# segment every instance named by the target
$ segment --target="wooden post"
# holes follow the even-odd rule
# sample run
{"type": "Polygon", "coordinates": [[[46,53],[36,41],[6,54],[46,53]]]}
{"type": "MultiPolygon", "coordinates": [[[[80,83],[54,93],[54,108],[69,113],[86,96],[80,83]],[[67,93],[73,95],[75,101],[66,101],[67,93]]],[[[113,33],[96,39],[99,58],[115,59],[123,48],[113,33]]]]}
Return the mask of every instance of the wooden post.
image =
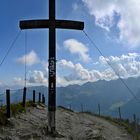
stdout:
{"type": "Polygon", "coordinates": [[[35,90],[33,90],[33,103],[35,103],[35,90]]]}
{"type": "Polygon", "coordinates": [[[134,128],[136,132],[137,130],[137,120],[136,122],[137,119],[136,114],[133,114],[134,124],[134,128]]]}
{"type": "Polygon", "coordinates": [[[39,93],[39,103],[41,103],[41,93],[39,93]]]}
{"type": "Polygon", "coordinates": [[[26,101],[26,93],[27,89],[28,88],[24,87],[23,92],[23,107],[25,107],[26,101]]]}
{"type": "Polygon", "coordinates": [[[83,104],[81,104],[81,112],[83,112],[83,104]]]}
{"type": "Polygon", "coordinates": [[[45,104],[45,97],[44,95],[43,103],[45,104]]]}
{"type": "Polygon", "coordinates": [[[42,94],[42,104],[44,101],[44,94],[42,94]]]}
{"type": "Polygon", "coordinates": [[[0,103],[1,110],[3,105],[3,100],[1,98],[0,102],[1,104],[0,103]]]}
{"type": "Polygon", "coordinates": [[[10,89],[6,90],[6,97],[7,109],[7,118],[10,118],[11,114],[10,113],[10,90],[8,90],[10,89]]]}
{"type": "Polygon", "coordinates": [[[121,111],[120,107],[118,108],[119,114],[119,118],[121,121],[122,118],[121,111]]]}
{"type": "Polygon", "coordinates": [[[100,112],[100,104],[98,104],[98,109],[99,117],[101,115],[100,112]]]}
{"type": "Polygon", "coordinates": [[[42,98],[42,103],[45,104],[45,97],[43,93],[42,98]]]}
{"type": "Polygon", "coordinates": [[[70,111],[71,109],[71,103],[70,105],[70,111]]]}
{"type": "Polygon", "coordinates": [[[138,127],[139,129],[139,118],[137,118],[136,121],[136,132],[140,131],[139,130],[138,127]]]}

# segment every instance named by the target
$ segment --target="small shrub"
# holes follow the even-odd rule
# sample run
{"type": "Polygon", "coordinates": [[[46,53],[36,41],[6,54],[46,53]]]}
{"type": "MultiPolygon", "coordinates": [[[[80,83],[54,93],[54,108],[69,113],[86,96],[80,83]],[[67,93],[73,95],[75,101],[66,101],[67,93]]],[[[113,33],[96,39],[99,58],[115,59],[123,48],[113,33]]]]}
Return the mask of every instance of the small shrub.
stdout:
{"type": "Polygon", "coordinates": [[[25,112],[25,108],[23,107],[21,103],[17,103],[19,104],[11,104],[11,112],[14,117],[16,114],[17,114],[25,112]]]}
{"type": "Polygon", "coordinates": [[[32,101],[27,101],[26,104],[27,107],[37,107],[36,103],[35,103],[32,101]]]}
{"type": "Polygon", "coordinates": [[[0,113],[0,125],[6,125],[7,123],[6,111],[4,109],[2,110],[1,108],[0,113]]]}

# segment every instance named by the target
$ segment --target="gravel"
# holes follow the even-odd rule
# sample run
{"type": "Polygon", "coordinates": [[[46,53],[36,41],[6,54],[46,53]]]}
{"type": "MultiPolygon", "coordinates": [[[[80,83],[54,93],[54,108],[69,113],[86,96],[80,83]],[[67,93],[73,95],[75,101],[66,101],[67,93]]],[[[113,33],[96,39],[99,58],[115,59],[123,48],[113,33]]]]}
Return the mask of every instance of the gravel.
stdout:
{"type": "Polygon", "coordinates": [[[67,110],[63,108],[58,108],[56,112],[56,127],[60,137],[53,138],[47,135],[47,108],[39,106],[35,107],[37,108],[27,108],[25,113],[18,115],[15,117],[10,118],[8,126],[0,126],[0,140],[134,140],[131,135],[128,134],[124,128],[114,123],[112,123],[104,119],[91,115],[84,113],[78,113],[67,110]]]}

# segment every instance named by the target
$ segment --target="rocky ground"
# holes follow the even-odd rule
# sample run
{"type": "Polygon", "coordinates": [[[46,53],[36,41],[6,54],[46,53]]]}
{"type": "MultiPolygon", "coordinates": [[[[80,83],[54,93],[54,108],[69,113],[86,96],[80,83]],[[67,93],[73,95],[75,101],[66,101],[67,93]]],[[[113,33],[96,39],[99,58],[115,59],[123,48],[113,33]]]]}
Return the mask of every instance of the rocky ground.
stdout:
{"type": "Polygon", "coordinates": [[[47,135],[47,109],[44,107],[39,106],[35,108],[28,108],[26,112],[26,113],[21,114],[9,119],[9,123],[8,126],[0,126],[0,140],[134,140],[126,131],[123,127],[121,127],[114,123],[112,123],[104,119],[84,113],[77,113],[67,110],[63,108],[58,108],[56,113],[57,123],[57,130],[60,135],[56,138],[52,138],[48,136],[47,135]]]}

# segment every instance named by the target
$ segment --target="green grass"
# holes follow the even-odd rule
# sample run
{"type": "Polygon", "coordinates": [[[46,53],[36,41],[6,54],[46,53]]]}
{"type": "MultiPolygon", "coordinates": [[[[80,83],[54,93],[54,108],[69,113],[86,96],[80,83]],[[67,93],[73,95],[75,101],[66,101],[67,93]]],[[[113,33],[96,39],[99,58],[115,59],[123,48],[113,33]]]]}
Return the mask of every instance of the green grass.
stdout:
{"type": "Polygon", "coordinates": [[[131,126],[131,125],[128,121],[124,120],[116,119],[109,116],[100,116],[97,114],[95,114],[91,112],[86,111],[88,112],[83,112],[86,113],[90,115],[93,115],[104,119],[111,122],[121,126],[125,128],[125,130],[137,140],[140,140],[140,134],[137,133],[131,126]]]}
{"type": "Polygon", "coordinates": [[[6,125],[7,123],[6,110],[5,106],[4,108],[3,106],[0,110],[0,125],[6,125]]]}
{"type": "Polygon", "coordinates": [[[119,125],[125,128],[125,130],[137,140],[140,140],[140,135],[133,129],[128,121],[124,120],[123,120],[112,118],[108,116],[101,116],[101,118],[103,118],[109,121],[119,125]]]}
{"type": "Polygon", "coordinates": [[[20,113],[25,113],[26,111],[24,107],[23,108],[22,103],[17,103],[19,104],[11,104],[11,112],[12,116],[15,116],[20,113]]]}
{"type": "MultiPolygon", "coordinates": [[[[14,117],[19,114],[21,113],[25,113],[26,111],[27,110],[23,107],[22,103],[18,103],[16,104],[11,104],[10,108],[11,110],[11,116],[14,117]]],[[[3,106],[0,110],[0,125],[6,125],[8,122],[6,114],[6,106],[3,106]]],[[[33,103],[33,101],[27,101],[26,103],[26,107],[36,107],[37,105],[37,103],[33,103]]]]}
{"type": "Polygon", "coordinates": [[[37,107],[37,104],[32,101],[27,101],[26,103],[26,107],[37,107]]]}
{"type": "Polygon", "coordinates": [[[122,126],[126,129],[128,133],[132,135],[132,136],[138,140],[140,140],[140,135],[131,127],[129,123],[123,120],[118,120],[117,119],[113,120],[113,121],[121,126],[122,126]]]}

